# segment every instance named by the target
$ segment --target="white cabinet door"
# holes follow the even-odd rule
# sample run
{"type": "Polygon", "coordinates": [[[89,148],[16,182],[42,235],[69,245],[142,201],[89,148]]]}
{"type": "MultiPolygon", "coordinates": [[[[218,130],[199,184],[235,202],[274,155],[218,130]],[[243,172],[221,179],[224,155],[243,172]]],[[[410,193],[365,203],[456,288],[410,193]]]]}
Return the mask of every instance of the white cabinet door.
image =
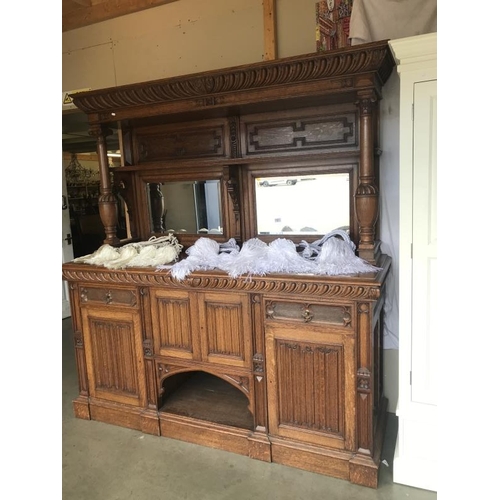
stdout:
{"type": "Polygon", "coordinates": [[[399,393],[397,413],[399,422],[398,435],[393,467],[394,482],[437,492],[438,477],[437,376],[437,318],[438,314],[437,291],[437,95],[437,33],[432,33],[390,41],[400,77],[400,123],[399,248],[399,393]]]}
{"type": "Polygon", "coordinates": [[[411,385],[411,398],[414,403],[437,404],[437,327],[436,322],[437,306],[437,172],[437,130],[437,80],[414,83],[413,178],[413,217],[412,240],[412,318],[411,363],[412,380],[411,385]]]}

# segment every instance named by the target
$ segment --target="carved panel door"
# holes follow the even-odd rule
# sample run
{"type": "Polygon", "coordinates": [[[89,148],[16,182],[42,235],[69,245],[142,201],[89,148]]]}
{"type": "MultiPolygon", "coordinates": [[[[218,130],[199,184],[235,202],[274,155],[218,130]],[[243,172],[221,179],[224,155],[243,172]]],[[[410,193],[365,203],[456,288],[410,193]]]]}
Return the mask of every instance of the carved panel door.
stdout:
{"type": "Polygon", "coordinates": [[[323,333],[320,329],[309,326],[291,326],[266,325],[266,354],[268,374],[269,428],[271,434],[314,444],[329,446],[340,449],[355,450],[355,425],[354,338],[341,333],[323,333]]]}
{"type": "Polygon", "coordinates": [[[211,363],[244,368],[249,368],[251,361],[251,321],[249,299],[248,294],[210,292],[199,294],[200,298],[198,302],[202,357],[203,361],[211,363]]]}
{"type": "Polygon", "coordinates": [[[93,397],[135,406],[146,406],[146,393],[141,334],[141,322],[139,310],[114,307],[82,307],[82,321],[85,350],[87,361],[89,388],[89,395],[93,397]]]}
{"type": "Polygon", "coordinates": [[[182,290],[153,289],[152,294],[152,314],[155,350],[159,355],[229,366],[249,368],[251,360],[251,325],[249,299],[247,294],[212,292],[194,292],[182,290]]]}
{"type": "Polygon", "coordinates": [[[164,356],[170,356],[183,359],[200,360],[200,345],[198,332],[199,328],[197,322],[196,305],[193,306],[192,296],[196,295],[183,290],[152,289],[152,316],[155,353],[164,356]]]}

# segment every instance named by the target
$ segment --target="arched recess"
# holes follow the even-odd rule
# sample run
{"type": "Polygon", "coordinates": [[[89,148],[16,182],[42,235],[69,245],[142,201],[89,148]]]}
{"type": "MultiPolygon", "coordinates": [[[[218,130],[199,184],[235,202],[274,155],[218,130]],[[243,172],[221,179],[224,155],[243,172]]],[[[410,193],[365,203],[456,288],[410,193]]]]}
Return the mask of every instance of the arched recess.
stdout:
{"type": "Polygon", "coordinates": [[[159,365],[165,375],[160,378],[159,411],[186,417],[209,421],[225,425],[253,430],[255,426],[252,400],[250,396],[249,378],[230,374],[213,373],[207,370],[194,370],[190,368],[176,368],[159,365]]]}

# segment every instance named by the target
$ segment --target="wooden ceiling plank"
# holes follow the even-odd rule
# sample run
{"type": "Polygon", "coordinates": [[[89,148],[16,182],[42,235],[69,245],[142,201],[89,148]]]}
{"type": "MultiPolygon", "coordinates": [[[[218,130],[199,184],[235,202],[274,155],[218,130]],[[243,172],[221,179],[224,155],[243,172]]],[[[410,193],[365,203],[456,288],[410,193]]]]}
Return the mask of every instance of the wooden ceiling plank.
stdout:
{"type": "Polygon", "coordinates": [[[272,60],[276,59],[277,55],[276,32],[276,0],[263,0],[263,10],[264,32],[264,60],[272,60]]]}
{"type": "Polygon", "coordinates": [[[144,10],[174,2],[179,0],[105,0],[99,3],[94,2],[89,6],[83,6],[63,14],[62,19],[62,30],[63,32],[91,25],[100,22],[112,19],[144,10]]]}

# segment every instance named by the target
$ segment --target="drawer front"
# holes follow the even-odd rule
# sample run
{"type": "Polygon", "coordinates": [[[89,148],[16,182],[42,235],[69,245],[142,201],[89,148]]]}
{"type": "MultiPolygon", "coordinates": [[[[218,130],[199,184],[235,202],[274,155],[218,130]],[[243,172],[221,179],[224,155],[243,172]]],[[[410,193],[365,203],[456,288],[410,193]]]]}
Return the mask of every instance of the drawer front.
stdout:
{"type": "Polygon", "coordinates": [[[282,321],[299,323],[329,325],[352,330],[352,305],[335,305],[319,303],[301,302],[294,302],[274,300],[265,300],[265,307],[266,321],[282,321]]]}
{"type": "Polygon", "coordinates": [[[117,306],[136,307],[138,303],[138,299],[137,290],[134,288],[120,288],[108,287],[86,286],[80,286],[80,301],[81,305],[90,304],[94,305],[99,304],[111,306],[117,306]]]}

